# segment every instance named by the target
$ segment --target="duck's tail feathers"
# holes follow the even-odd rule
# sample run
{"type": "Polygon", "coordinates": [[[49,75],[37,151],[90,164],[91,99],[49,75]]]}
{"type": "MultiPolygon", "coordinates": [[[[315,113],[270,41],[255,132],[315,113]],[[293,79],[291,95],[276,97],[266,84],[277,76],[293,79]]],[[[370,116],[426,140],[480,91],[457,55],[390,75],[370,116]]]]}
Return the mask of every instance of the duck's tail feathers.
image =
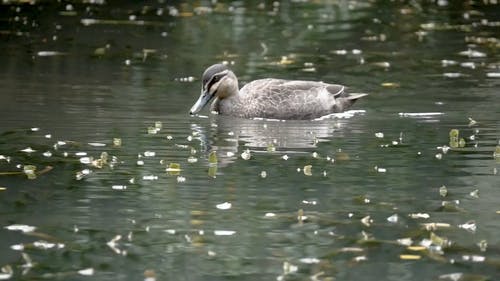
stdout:
{"type": "Polygon", "coordinates": [[[361,98],[368,95],[369,94],[363,93],[350,93],[348,97],[346,98],[349,100],[353,101],[353,102],[360,98],[361,98]]]}

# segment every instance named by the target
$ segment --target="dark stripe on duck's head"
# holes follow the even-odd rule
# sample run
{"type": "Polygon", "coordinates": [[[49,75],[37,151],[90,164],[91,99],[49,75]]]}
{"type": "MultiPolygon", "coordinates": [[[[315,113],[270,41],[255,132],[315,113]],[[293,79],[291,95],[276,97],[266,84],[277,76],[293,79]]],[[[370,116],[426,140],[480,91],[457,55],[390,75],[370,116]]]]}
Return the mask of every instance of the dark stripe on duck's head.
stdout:
{"type": "Polygon", "coordinates": [[[226,74],[228,69],[226,65],[220,64],[215,64],[206,69],[202,76],[202,85],[205,90],[209,89],[211,85],[215,83],[220,80],[220,78],[226,74]]]}

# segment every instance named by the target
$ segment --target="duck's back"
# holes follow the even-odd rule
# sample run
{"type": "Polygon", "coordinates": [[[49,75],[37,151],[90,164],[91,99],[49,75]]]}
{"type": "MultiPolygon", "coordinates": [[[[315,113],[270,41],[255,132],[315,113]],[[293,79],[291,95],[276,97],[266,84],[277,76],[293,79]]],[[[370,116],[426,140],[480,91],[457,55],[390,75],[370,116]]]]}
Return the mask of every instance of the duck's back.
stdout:
{"type": "Polygon", "coordinates": [[[247,84],[241,89],[237,99],[230,101],[226,104],[222,103],[220,109],[221,113],[236,116],[248,118],[258,117],[276,119],[314,119],[335,112],[341,112],[343,108],[337,108],[339,104],[338,99],[344,96],[344,86],[319,82],[275,79],[262,79],[253,81],[247,84]]]}

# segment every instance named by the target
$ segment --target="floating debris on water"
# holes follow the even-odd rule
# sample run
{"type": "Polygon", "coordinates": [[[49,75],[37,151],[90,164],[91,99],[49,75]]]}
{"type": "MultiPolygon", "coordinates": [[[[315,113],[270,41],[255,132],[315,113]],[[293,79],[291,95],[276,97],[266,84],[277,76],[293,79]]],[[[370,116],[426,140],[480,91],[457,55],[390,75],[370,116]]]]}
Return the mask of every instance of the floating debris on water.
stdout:
{"type": "Polygon", "coordinates": [[[444,67],[457,65],[458,63],[457,61],[451,60],[441,60],[441,65],[444,67]]]}
{"type": "Polygon", "coordinates": [[[114,190],[123,190],[127,189],[127,186],[125,185],[113,185],[112,188],[114,190]]]}
{"type": "Polygon", "coordinates": [[[249,149],[247,149],[241,153],[241,158],[244,160],[249,160],[251,158],[251,154],[249,149]]]}
{"type": "Polygon", "coordinates": [[[122,139],[120,138],[113,138],[113,142],[112,140],[113,146],[117,147],[121,147],[122,145],[122,139]]]}
{"type": "Polygon", "coordinates": [[[223,202],[225,203],[218,204],[217,203],[216,208],[222,210],[226,210],[231,209],[232,205],[230,202],[223,202]]]}
{"type": "Polygon", "coordinates": [[[304,175],[308,176],[312,176],[312,165],[306,165],[305,167],[304,165],[303,171],[304,175]]]}
{"type": "Polygon", "coordinates": [[[468,231],[472,233],[475,233],[477,229],[476,221],[472,220],[460,225],[458,225],[458,227],[468,231]]]}
{"type": "Polygon", "coordinates": [[[213,152],[210,152],[208,159],[209,164],[217,164],[218,160],[217,158],[216,151],[211,151],[213,152]]]}
{"type": "Polygon", "coordinates": [[[444,185],[439,188],[439,193],[441,197],[446,197],[448,193],[447,187],[444,185]]]}
{"type": "Polygon", "coordinates": [[[304,222],[308,219],[308,217],[304,215],[304,213],[303,209],[299,209],[297,213],[297,219],[300,224],[304,222]]]}
{"type": "Polygon", "coordinates": [[[422,256],[418,255],[404,254],[402,254],[399,256],[401,260],[417,260],[421,259],[422,256]]]}
{"type": "Polygon", "coordinates": [[[148,269],[144,271],[144,281],[156,281],[156,275],[155,271],[151,269],[148,269]]]}
{"type": "Polygon", "coordinates": [[[471,58],[481,58],[486,57],[486,53],[485,53],[478,51],[469,49],[466,51],[462,51],[458,53],[459,55],[464,56],[471,58]]]}
{"type": "Polygon", "coordinates": [[[362,224],[368,227],[373,223],[373,219],[371,219],[371,216],[366,216],[364,217],[360,220],[362,224]]]}
{"type": "Polygon", "coordinates": [[[481,240],[481,241],[477,243],[477,245],[479,248],[481,252],[485,252],[487,249],[488,244],[486,240],[481,240]]]}
{"type": "Polygon", "coordinates": [[[479,198],[479,190],[477,189],[474,190],[469,193],[469,194],[471,197],[476,199],[479,198]]]}
{"type": "Polygon", "coordinates": [[[28,233],[33,232],[36,230],[36,227],[27,225],[19,224],[14,224],[12,225],[11,225],[4,227],[5,229],[13,231],[20,231],[24,233],[28,233]]]}
{"type": "Polygon", "coordinates": [[[457,78],[464,77],[465,75],[461,73],[457,72],[447,72],[442,74],[444,76],[442,77],[451,78],[457,78]]]}
{"type": "Polygon", "coordinates": [[[443,115],[445,114],[441,112],[429,112],[413,113],[401,112],[400,111],[399,116],[404,117],[417,117],[415,118],[424,117],[431,117],[443,115]]]}
{"type": "Polygon", "coordinates": [[[181,169],[181,167],[179,163],[170,163],[166,169],[166,173],[167,172],[172,175],[178,175],[180,173],[181,169]]]}
{"type": "Polygon", "coordinates": [[[93,276],[95,272],[96,271],[92,268],[85,268],[87,269],[82,269],[77,271],[78,273],[79,274],[85,276],[93,276]]]}
{"type": "Polygon", "coordinates": [[[12,267],[9,265],[4,265],[0,270],[0,280],[7,280],[11,278],[14,274],[12,267]]]}
{"type": "Polygon", "coordinates": [[[27,153],[33,153],[37,151],[31,148],[32,147],[28,147],[19,151],[27,153]]]}
{"type": "Polygon", "coordinates": [[[237,231],[227,230],[214,230],[214,235],[219,236],[231,236],[237,233],[235,232],[237,231]]]}
{"type": "Polygon", "coordinates": [[[391,216],[387,218],[387,221],[391,223],[397,223],[399,220],[399,216],[396,214],[395,214],[391,215],[391,216]]]}
{"type": "Polygon", "coordinates": [[[409,214],[409,217],[414,219],[418,219],[423,218],[421,219],[426,219],[430,218],[430,215],[426,213],[411,213],[413,214],[409,214]]]}
{"type": "Polygon", "coordinates": [[[95,147],[105,147],[106,145],[105,143],[91,142],[89,142],[88,145],[95,147]]]}
{"type": "Polygon", "coordinates": [[[375,136],[378,138],[384,138],[384,133],[380,132],[376,132],[378,133],[375,133],[375,136]]]}
{"type": "Polygon", "coordinates": [[[396,242],[401,245],[405,246],[409,246],[413,244],[413,240],[410,238],[399,238],[401,239],[397,239],[396,242]]]}
{"type": "Polygon", "coordinates": [[[500,72],[488,72],[487,74],[486,72],[486,77],[491,78],[500,78],[500,72]]]}
{"type": "Polygon", "coordinates": [[[267,172],[265,171],[261,171],[260,175],[262,179],[263,178],[266,178],[267,176],[267,172]]]}
{"type": "Polygon", "coordinates": [[[157,180],[158,178],[158,176],[152,175],[146,175],[141,179],[149,181],[157,180]]]}

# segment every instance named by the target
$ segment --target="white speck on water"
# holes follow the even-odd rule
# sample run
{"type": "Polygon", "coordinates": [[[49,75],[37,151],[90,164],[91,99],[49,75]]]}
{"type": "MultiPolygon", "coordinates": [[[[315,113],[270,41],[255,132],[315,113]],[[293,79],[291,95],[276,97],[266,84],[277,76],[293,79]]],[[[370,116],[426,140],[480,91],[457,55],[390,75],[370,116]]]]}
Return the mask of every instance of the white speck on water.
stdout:
{"type": "Polygon", "coordinates": [[[472,58],[479,58],[486,57],[486,53],[484,53],[479,51],[468,49],[467,51],[463,51],[459,52],[459,55],[464,56],[466,56],[472,58]]]}
{"type": "Polygon", "coordinates": [[[214,230],[214,235],[219,236],[230,236],[235,234],[236,232],[237,231],[227,230],[214,230]]]}
{"type": "Polygon", "coordinates": [[[446,72],[448,73],[443,73],[442,75],[447,78],[457,78],[465,76],[461,73],[457,72],[446,72]]]}
{"type": "Polygon", "coordinates": [[[260,175],[262,178],[266,178],[267,176],[267,172],[265,171],[261,171],[260,175]]]}
{"type": "Polygon", "coordinates": [[[193,156],[189,156],[191,157],[188,157],[187,161],[189,162],[187,163],[196,163],[198,160],[199,159],[193,156]]]}
{"type": "Polygon", "coordinates": [[[223,202],[225,203],[218,204],[217,203],[216,208],[222,210],[227,210],[231,208],[232,206],[232,204],[228,202],[223,202]]]}
{"type": "Polygon", "coordinates": [[[131,62],[131,60],[130,59],[126,59],[124,62],[124,63],[126,66],[130,66],[131,62]]]}
{"type": "Polygon", "coordinates": [[[143,160],[139,160],[136,162],[138,166],[143,166],[144,165],[144,161],[143,160]]]}
{"type": "Polygon", "coordinates": [[[378,138],[383,138],[384,137],[384,133],[381,132],[377,132],[376,134],[375,132],[375,136],[378,138]]]}
{"type": "Polygon", "coordinates": [[[320,262],[321,260],[317,258],[302,258],[299,260],[301,263],[310,264],[316,264],[320,262]]]}
{"type": "Polygon", "coordinates": [[[402,239],[397,239],[398,244],[406,246],[408,246],[412,245],[413,241],[411,238],[400,238],[402,239]]]}
{"type": "Polygon", "coordinates": [[[80,163],[84,164],[88,164],[92,163],[93,159],[92,157],[82,157],[79,159],[80,163]]]}
{"type": "Polygon", "coordinates": [[[94,147],[103,147],[107,145],[105,143],[91,142],[87,144],[94,147]]]}
{"type": "Polygon", "coordinates": [[[113,185],[112,188],[114,190],[123,190],[127,189],[127,186],[125,185],[113,185]]]}
{"type": "Polygon", "coordinates": [[[477,189],[474,190],[469,193],[470,196],[477,199],[478,197],[479,199],[479,190],[477,189]]]}
{"type": "Polygon", "coordinates": [[[152,175],[145,175],[144,177],[143,175],[143,180],[150,180],[148,181],[157,180],[158,178],[158,176],[152,175]]]}
{"type": "Polygon", "coordinates": [[[144,154],[145,157],[153,157],[157,154],[153,151],[145,151],[144,154]]]}
{"type": "Polygon", "coordinates": [[[387,221],[391,223],[397,223],[399,220],[399,218],[397,214],[395,214],[391,215],[391,216],[387,218],[387,221]]]}
{"type": "Polygon", "coordinates": [[[443,59],[445,60],[441,60],[441,65],[444,67],[456,65],[458,64],[458,62],[453,60],[449,60],[443,59]]]}
{"type": "Polygon", "coordinates": [[[430,215],[426,213],[411,213],[413,214],[409,214],[409,217],[414,219],[418,219],[421,218],[426,219],[430,218],[430,215]]]}
{"type": "MultiPolygon", "coordinates": [[[[25,249],[24,244],[15,244],[13,245],[12,245],[9,247],[13,250],[18,251],[23,251],[25,249]]],[[[0,280],[2,280],[1,277],[0,280]]]]}
{"type": "Polygon", "coordinates": [[[466,68],[475,69],[476,67],[475,63],[473,62],[464,62],[460,63],[460,66],[466,68]]]}
{"type": "Polygon", "coordinates": [[[177,182],[180,183],[182,183],[186,181],[186,178],[182,176],[178,176],[177,178],[177,182]]]}
{"type": "Polygon", "coordinates": [[[443,156],[441,153],[437,153],[435,156],[436,159],[441,160],[443,156]]]}
{"type": "Polygon", "coordinates": [[[52,152],[48,151],[47,151],[43,153],[43,156],[47,157],[51,157],[52,156],[52,152]]]}
{"type": "Polygon", "coordinates": [[[500,78],[500,72],[490,72],[486,73],[486,76],[489,78],[500,78]]]}
{"type": "Polygon", "coordinates": [[[458,227],[473,233],[477,230],[477,226],[475,222],[475,221],[472,220],[465,223],[464,224],[458,225],[458,227]]]}
{"type": "Polygon", "coordinates": [[[85,268],[87,269],[82,269],[78,271],[78,274],[85,276],[90,276],[94,275],[94,269],[92,268],[85,268]]]}
{"type": "Polygon", "coordinates": [[[4,228],[8,230],[15,231],[20,231],[24,233],[27,233],[35,231],[36,227],[34,226],[27,225],[23,224],[12,224],[5,227],[4,228]]]}
{"type": "Polygon", "coordinates": [[[269,212],[265,214],[265,217],[274,217],[277,215],[274,213],[269,212]]]}
{"type": "Polygon", "coordinates": [[[30,153],[36,152],[36,150],[34,150],[30,147],[28,147],[22,150],[20,150],[21,152],[30,153]]]}
{"type": "Polygon", "coordinates": [[[229,151],[226,153],[227,157],[232,157],[236,154],[234,152],[230,151],[229,151]]]}

